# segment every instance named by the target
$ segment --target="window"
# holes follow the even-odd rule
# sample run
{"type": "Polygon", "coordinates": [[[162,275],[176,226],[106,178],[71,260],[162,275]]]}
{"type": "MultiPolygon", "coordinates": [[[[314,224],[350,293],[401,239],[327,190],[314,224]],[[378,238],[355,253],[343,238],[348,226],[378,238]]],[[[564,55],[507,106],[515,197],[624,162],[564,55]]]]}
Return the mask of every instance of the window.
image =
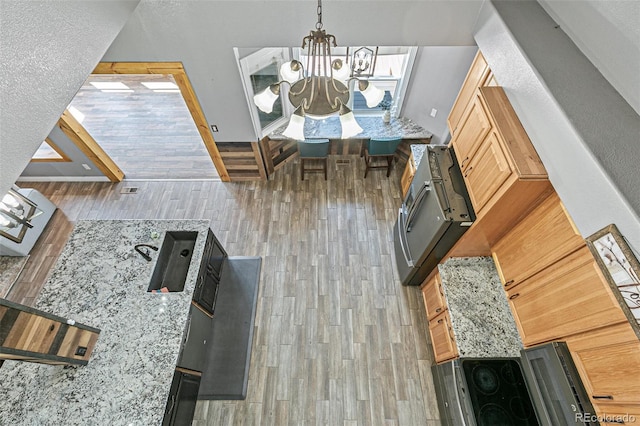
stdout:
{"type": "Polygon", "coordinates": [[[286,96],[286,87],[282,87],[280,98],[276,100],[271,113],[264,113],[257,108],[253,101],[253,96],[266,89],[269,85],[280,81],[279,70],[283,63],[290,61],[289,48],[263,48],[242,56],[244,52],[238,48],[234,48],[240,71],[254,128],[258,139],[260,139],[285,123],[292,110],[286,96]]]}
{"type": "MultiPolygon", "coordinates": [[[[385,100],[390,101],[393,110],[399,111],[402,106],[411,71],[418,47],[379,47],[373,75],[365,78],[377,87],[385,92],[385,100]]],[[[352,109],[355,115],[380,115],[383,111],[380,106],[368,107],[363,96],[357,88],[357,82],[352,81],[350,85],[350,99],[348,107],[352,109]]],[[[332,57],[342,59],[351,64],[351,56],[356,48],[339,47],[332,50],[332,57]]],[[[306,64],[307,57],[302,49],[297,48],[294,52],[302,63],[306,64]]]]}
{"type": "MultiPolygon", "coordinates": [[[[271,113],[267,114],[259,110],[253,102],[253,97],[272,84],[280,81],[279,70],[282,64],[290,61],[294,57],[306,67],[307,61],[306,50],[299,48],[263,48],[259,49],[233,48],[235,53],[243,83],[248,106],[256,134],[259,140],[281,126],[285,125],[293,109],[288,99],[288,84],[280,85],[281,91],[271,113]]],[[[385,99],[391,102],[391,109],[396,115],[400,112],[418,47],[379,47],[373,75],[363,78],[368,80],[378,88],[385,91],[385,99]]],[[[381,106],[367,107],[363,97],[357,87],[357,82],[352,80],[349,84],[350,94],[348,107],[352,109],[355,115],[382,115],[381,106]]],[[[352,58],[349,58],[357,48],[338,47],[332,49],[332,59],[339,58],[351,65],[352,58]]]]}

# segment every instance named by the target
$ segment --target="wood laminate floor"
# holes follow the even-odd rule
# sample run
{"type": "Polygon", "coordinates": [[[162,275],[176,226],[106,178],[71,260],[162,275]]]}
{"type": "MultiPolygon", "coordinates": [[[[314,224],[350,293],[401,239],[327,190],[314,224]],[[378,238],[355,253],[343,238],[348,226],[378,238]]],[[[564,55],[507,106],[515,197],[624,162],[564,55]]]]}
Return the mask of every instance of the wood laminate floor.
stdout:
{"type": "Polygon", "coordinates": [[[71,105],[86,116],[81,123],[98,143],[124,172],[127,179],[218,179],[219,177],[202,139],[180,92],[163,91],[159,92],[148,88],[142,83],[170,83],[174,81],[172,75],[91,75],[83,85],[72,101],[71,105]],[[132,92],[120,91],[104,92],[93,86],[91,83],[113,83],[118,82],[124,84],[132,92]]]}
{"type": "Polygon", "coordinates": [[[212,228],[231,256],[261,256],[263,260],[247,397],[244,401],[202,401],[198,403],[194,425],[440,425],[430,367],[433,359],[425,313],[419,289],[402,287],[397,276],[393,251],[392,230],[401,196],[399,185],[401,170],[395,169],[389,179],[383,171],[371,172],[365,181],[363,160],[356,156],[351,159],[352,168],[336,164],[335,157],[330,157],[329,181],[325,181],[320,174],[308,176],[304,182],[300,181],[296,161],[278,170],[270,181],[241,183],[201,182],[137,182],[140,190],[135,194],[120,194],[123,183],[36,183],[32,185],[60,207],[32,254],[22,276],[9,295],[9,299],[27,304],[33,303],[73,226],[74,220],[131,218],[212,219],[212,228]]]}

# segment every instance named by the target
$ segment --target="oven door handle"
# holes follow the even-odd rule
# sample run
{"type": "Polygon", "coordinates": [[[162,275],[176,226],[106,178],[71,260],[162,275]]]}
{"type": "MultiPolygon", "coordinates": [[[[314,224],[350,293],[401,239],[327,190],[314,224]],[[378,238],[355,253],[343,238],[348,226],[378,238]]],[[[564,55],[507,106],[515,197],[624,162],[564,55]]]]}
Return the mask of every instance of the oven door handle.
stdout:
{"type": "Polygon", "coordinates": [[[431,181],[425,181],[411,207],[409,211],[405,228],[406,232],[410,232],[412,225],[414,219],[424,199],[428,194],[431,190],[431,181]]]}
{"type": "Polygon", "coordinates": [[[397,227],[398,225],[398,235],[400,246],[402,250],[403,255],[408,267],[413,268],[414,264],[413,262],[407,254],[407,250],[405,246],[403,235],[404,231],[403,232],[402,219],[404,213],[403,211],[403,207],[401,207],[398,212],[397,227]]]}
{"type": "Polygon", "coordinates": [[[458,380],[456,376],[456,367],[453,363],[452,366],[452,370],[453,382],[455,385],[455,392],[454,392],[456,400],[456,404],[455,405],[464,424],[464,425],[461,426],[466,426],[465,417],[464,412],[462,406],[462,402],[460,399],[459,393],[458,380]]]}

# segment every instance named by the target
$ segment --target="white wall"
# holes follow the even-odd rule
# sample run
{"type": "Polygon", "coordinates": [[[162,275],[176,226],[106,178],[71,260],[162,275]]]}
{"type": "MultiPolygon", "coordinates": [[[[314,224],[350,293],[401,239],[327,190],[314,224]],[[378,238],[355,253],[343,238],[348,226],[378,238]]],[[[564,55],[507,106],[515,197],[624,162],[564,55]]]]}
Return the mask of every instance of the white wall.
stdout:
{"type": "Polygon", "coordinates": [[[434,46],[432,47],[421,47],[416,58],[402,114],[434,134],[431,142],[435,144],[443,144],[447,142],[449,137],[447,118],[477,51],[477,46],[434,46]],[[438,111],[435,118],[430,116],[431,110],[435,108],[438,111]]]}
{"type": "Polygon", "coordinates": [[[603,75],[634,109],[640,115],[640,1],[634,0],[578,0],[537,0],[545,10],[603,75]]]}
{"type": "Polygon", "coordinates": [[[28,163],[31,157],[51,130],[68,104],[100,59],[140,0],[84,1],[55,1],[3,0],[0,4],[0,114],[0,194],[6,193],[28,163]]]}
{"type": "Polygon", "coordinates": [[[535,1],[495,1],[483,5],[477,27],[475,38],[497,79],[504,88],[515,110],[547,169],[552,183],[583,236],[588,236],[610,223],[615,223],[636,249],[640,250],[640,190],[640,174],[637,169],[640,159],[640,118],[630,106],[584,56],[541,7],[535,1]]]}
{"type": "Polygon", "coordinates": [[[66,135],[56,124],[48,136],[52,141],[71,161],[69,162],[35,162],[29,163],[23,171],[20,177],[20,181],[35,180],[56,180],[73,181],[82,180],[109,181],[104,175],[94,164],[66,135]],[[83,163],[91,167],[91,170],[86,170],[82,165],[83,163]]]}

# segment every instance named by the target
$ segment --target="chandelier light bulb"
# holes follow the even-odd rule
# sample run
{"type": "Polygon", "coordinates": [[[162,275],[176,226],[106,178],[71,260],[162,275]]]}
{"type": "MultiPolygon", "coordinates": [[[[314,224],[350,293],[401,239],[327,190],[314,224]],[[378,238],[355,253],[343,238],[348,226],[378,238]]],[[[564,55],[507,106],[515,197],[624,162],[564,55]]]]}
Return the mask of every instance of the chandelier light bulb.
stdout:
{"type": "Polygon", "coordinates": [[[363,131],[357,122],[353,113],[348,107],[342,105],[340,109],[340,113],[339,118],[341,123],[342,131],[341,138],[346,139],[354,136],[358,134],[363,131]]]}
{"type": "Polygon", "coordinates": [[[348,79],[350,75],[350,71],[348,67],[344,65],[343,61],[340,59],[336,59],[332,62],[333,76],[334,78],[343,82],[343,83],[348,79]]]}
{"type": "Polygon", "coordinates": [[[299,80],[302,67],[300,62],[296,60],[291,60],[293,61],[287,62],[282,64],[280,68],[280,75],[282,79],[292,84],[298,80],[299,80]]]}
{"type": "Polygon", "coordinates": [[[278,84],[272,84],[266,88],[266,89],[254,96],[254,102],[257,107],[262,111],[268,114],[272,112],[274,103],[279,98],[280,88],[278,84]]]}
{"type": "Polygon", "coordinates": [[[294,112],[291,116],[289,123],[287,127],[282,134],[286,137],[291,139],[298,140],[305,140],[304,131],[304,124],[305,122],[304,111],[301,105],[294,112]]]}
{"type": "Polygon", "coordinates": [[[9,228],[14,228],[16,225],[16,223],[8,218],[3,214],[0,214],[0,228],[11,229],[9,228]]]}
{"type": "Polygon", "coordinates": [[[382,100],[384,98],[385,92],[379,89],[372,84],[365,80],[361,80],[358,85],[360,90],[362,94],[365,98],[367,106],[370,108],[376,107],[382,100]]]}
{"type": "Polygon", "coordinates": [[[11,208],[17,208],[21,205],[20,204],[13,195],[9,194],[6,194],[2,199],[2,203],[11,208]]]}

